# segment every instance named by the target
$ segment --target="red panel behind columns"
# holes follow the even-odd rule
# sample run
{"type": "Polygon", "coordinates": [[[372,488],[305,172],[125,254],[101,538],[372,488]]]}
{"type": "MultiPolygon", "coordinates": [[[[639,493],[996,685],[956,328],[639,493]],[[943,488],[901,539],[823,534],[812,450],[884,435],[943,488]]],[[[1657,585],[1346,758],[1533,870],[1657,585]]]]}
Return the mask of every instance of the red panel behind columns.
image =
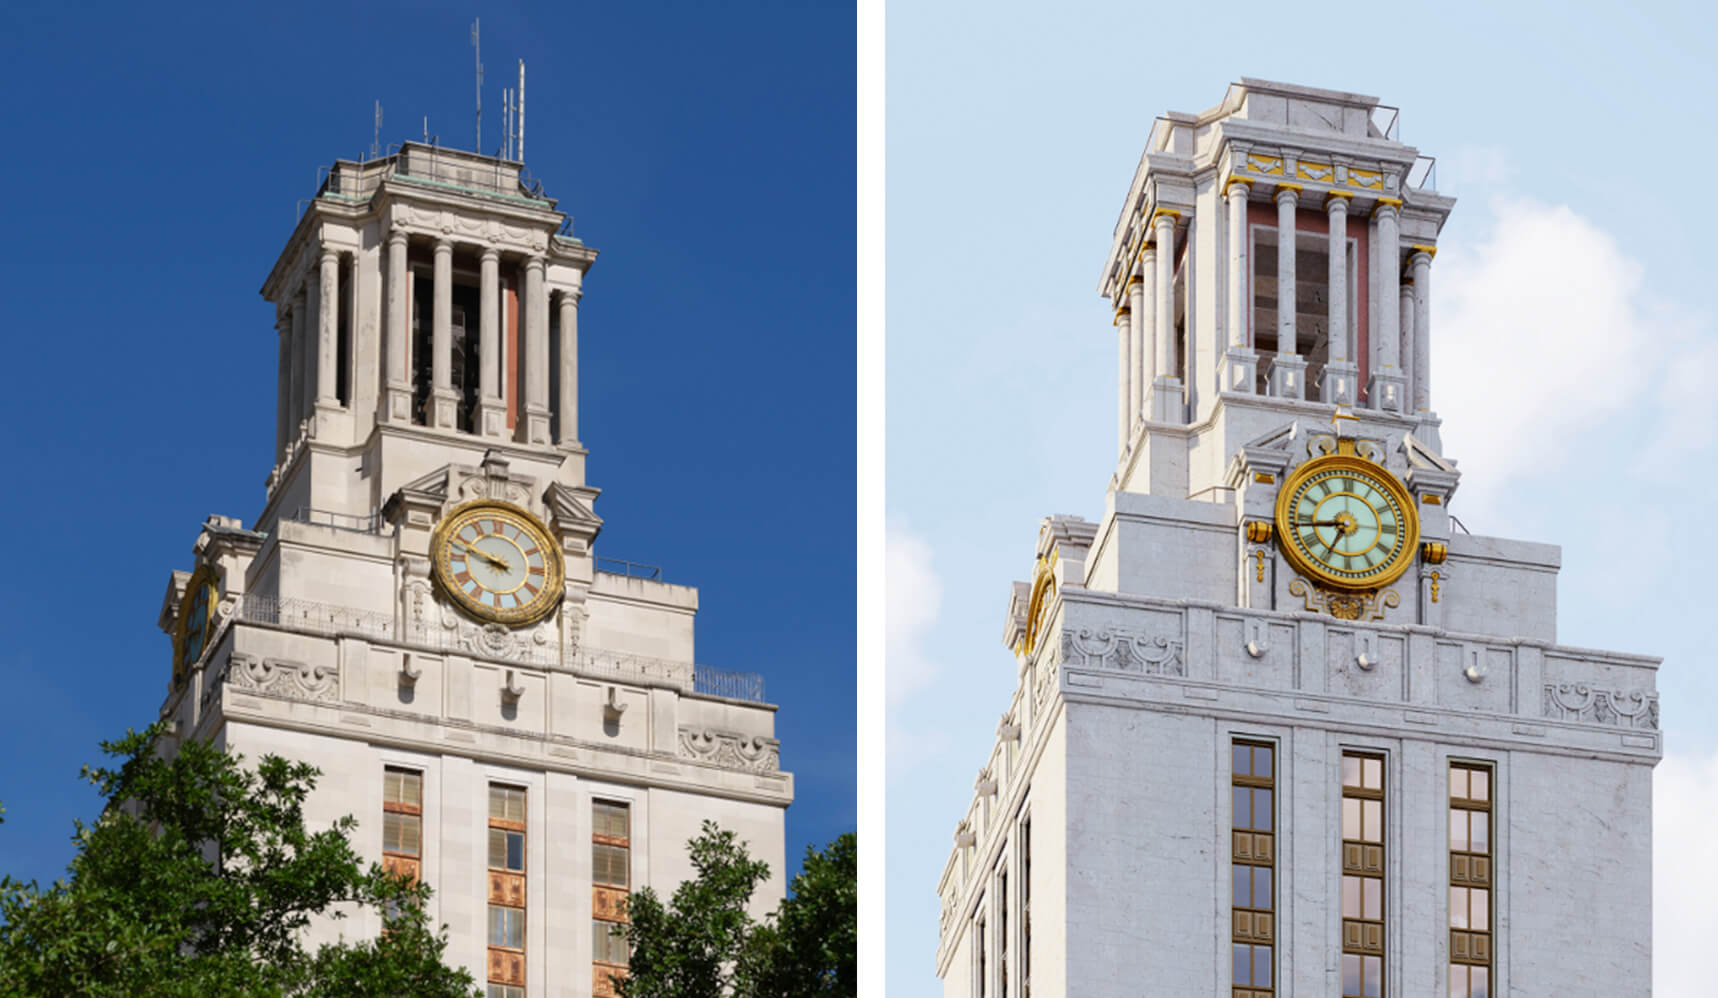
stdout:
{"type": "MultiPolygon", "coordinates": [[[[1355,242],[1357,258],[1355,280],[1356,357],[1351,358],[1358,368],[1357,400],[1364,401],[1369,375],[1369,218],[1354,216],[1351,208],[1346,227],[1348,237],[1355,242]]],[[[1301,201],[1296,212],[1296,232],[1316,235],[1328,239],[1329,231],[1328,217],[1321,204],[1309,207],[1306,201],[1301,201]]],[[[1277,206],[1273,202],[1248,201],[1248,225],[1277,228],[1277,206]]],[[[1248,313],[1250,326],[1252,310],[1249,303],[1248,313]]],[[[1249,267],[1253,259],[1249,244],[1249,267]]],[[[1249,343],[1254,343],[1249,329],[1249,343]]]]}

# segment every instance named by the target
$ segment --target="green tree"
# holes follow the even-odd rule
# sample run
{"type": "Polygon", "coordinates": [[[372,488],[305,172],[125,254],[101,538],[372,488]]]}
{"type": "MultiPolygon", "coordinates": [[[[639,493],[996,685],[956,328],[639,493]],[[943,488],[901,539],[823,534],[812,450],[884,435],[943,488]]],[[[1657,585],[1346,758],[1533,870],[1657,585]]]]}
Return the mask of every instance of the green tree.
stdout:
{"type": "Polygon", "coordinates": [[[356,823],[350,815],[315,833],[306,828],[302,809],[319,773],[309,765],[265,755],[254,768],[204,741],[186,741],[169,760],[157,751],[162,724],[101,746],[120,765],[83,770],[108,803],[94,825],[77,824],[69,876],[46,888],[0,876],[0,995],[163,998],[236,994],[325,998],[390,995],[470,998],[478,993],[469,973],[443,965],[446,932],[431,930],[423,907],[429,888],[408,883],[372,864],[365,868],[347,840],[356,823]],[[311,953],[302,942],[304,930],[314,916],[343,917],[336,904],[389,911],[388,929],[380,938],[324,945],[311,953]]]}
{"type": "Polygon", "coordinates": [[[752,858],[734,834],[706,820],[699,835],[687,844],[695,876],[679,885],[666,906],[651,887],[635,892],[628,900],[630,960],[628,976],[616,982],[621,998],[845,998],[856,993],[856,846],[853,834],[842,835],[822,853],[808,846],[803,871],[793,880],[793,892],[762,924],[753,921],[746,909],[754,890],[769,876],[768,865],[752,858]]]}

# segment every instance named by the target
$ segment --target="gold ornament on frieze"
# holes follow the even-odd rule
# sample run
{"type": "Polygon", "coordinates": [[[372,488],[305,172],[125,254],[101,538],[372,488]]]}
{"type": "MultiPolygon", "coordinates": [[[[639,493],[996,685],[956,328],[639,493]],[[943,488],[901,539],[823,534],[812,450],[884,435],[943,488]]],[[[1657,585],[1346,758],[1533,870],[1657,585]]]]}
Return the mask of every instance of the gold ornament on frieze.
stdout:
{"type": "Polygon", "coordinates": [[[1272,525],[1269,521],[1259,520],[1247,521],[1245,528],[1247,541],[1254,543],[1266,543],[1270,541],[1272,534],[1272,525]]]}
{"type": "Polygon", "coordinates": [[[1427,541],[1422,544],[1422,557],[1429,564],[1441,564],[1447,559],[1447,544],[1443,542],[1427,541]]]}
{"type": "Polygon", "coordinates": [[[1387,610],[1400,607],[1400,595],[1393,590],[1369,591],[1335,591],[1323,589],[1300,578],[1290,581],[1289,590],[1291,594],[1302,599],[1306,610],[1313,613],[1326,612],[1339,619],[1354,621],[1384,619],[1387,610]]]}

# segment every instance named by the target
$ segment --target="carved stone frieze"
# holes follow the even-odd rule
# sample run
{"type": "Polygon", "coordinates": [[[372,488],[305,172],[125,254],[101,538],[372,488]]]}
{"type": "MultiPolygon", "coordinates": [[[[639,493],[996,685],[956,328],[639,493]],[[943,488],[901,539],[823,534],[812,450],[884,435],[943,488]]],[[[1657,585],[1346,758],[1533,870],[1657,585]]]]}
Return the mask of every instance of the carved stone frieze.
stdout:
{"type": "Polygon", "coordinates": [[[1062,635],[1062,659],[1069,664],[1086,668],[1099,668],[1159,675],[1184,676],[1186,672],[1182,640],[1163,635],[1144,635],[1117,629],[1083,629],[1065,630],[1062,635]]]}
{"type": "Polygon", "coordinates": [[[246,655],[233,655],[225,677],[235,688],[311,701],[332,702],[338,699],[339,668],[332,665],[314,666],[291,660],[265,658],[259,659],[246,655]]]}
{"type": "Polygon", "coordinates": [[[1550,719],[1580,721],[1609,726],[1657,730],[1658,726],[1659,699],[1657,693],[1644,690],[1629,691],[1598,688],[1582,683],[1545,683],[1542,714],[1550,719]]]}
{"type": "Polygon", "coordinates": [[[480,624],[464,617],[438,598],[440,632],[436,643],[444,647],[461,649],[479,657],[502,660],[539,662],[554,656],[554,639],[552,618],[518,630],[493,622],[480,624]]]}
{"type": "Polygon", "coordinates": [[[709,728],[681,727],[679,731],[680,756],[724,767],[759,773],[774,773],[779,771],[779,739],[751,736],[709,728]]]}

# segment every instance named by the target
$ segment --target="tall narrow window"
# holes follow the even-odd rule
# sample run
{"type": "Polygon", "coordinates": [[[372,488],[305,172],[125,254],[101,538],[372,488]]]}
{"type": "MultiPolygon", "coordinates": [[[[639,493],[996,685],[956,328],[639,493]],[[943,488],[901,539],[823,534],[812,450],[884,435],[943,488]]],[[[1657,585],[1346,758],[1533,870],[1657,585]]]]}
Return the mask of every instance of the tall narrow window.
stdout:
{"type": "Polygon", "coordinates": [[[615,979],[626,976],[629,953],[626,937],[624,903],[630,889],[630,808],[624,803],[593,801],[592,875],[593,891],[593,995],[610,998],[616,994],[615,979]]]}
{"type": "Polygon", "coordinates": [[[1021,823],[1019,851],[1021,902],[1020,920],[1021,924],[1021,943],[1019,955],[1020,971],[1020,998],[1030,998],[1031,970],[1031,879],[1030,838],[1031,826],[1029,820],[1021,823]]]}
{"type": "Polygon", "coordinates": [[[489,789],[488,856],[488,998],[524,998],[525,973],[526,863],[526,791],[522,788],[491,783],[489,789]]]}
{"type": "Polygon", "coordinates": [[[1008,998],[1008,951],[1009,935],[1008,912],[1008,876],[1005,868],[999,871],[997,886],[997,918],[998,938],[997,967],[998,985],[997,992],[998,998],[1008,998]]]}
{"type": "Polygon", "coordinates": [[[1345,752],[1342,759],[1342,969],[1344,998],[1381,998],[1384,994],[1384,830],[1385,826],[1383,760],[1382,756],[1345,752]]]}
{"type": "Polygon", "coordinates": [[[416,883],[420,875],[422,832],[422,775],[415,771],[389,767],[384,770],[383,827],[383,867],[416,883]]]}
{"type": "Polygon", "coordinates": [[[986,956],[986,921],[981,917],[975,924],[977,988],[976,993],[978,998],[984,998],[989,994],[988,987],[988,976],[986,956]]]}
{"type": "Polygon", "coordinates": [[[1491,998],[1491,988],[1491,866],[1491,768],[1469,763],[1452,763],[1450,769],[1449,823],[1450,827],[1450,939],[1449,998],[1491,998]]]}
{"type": "Polygon", "coordinates": [[[1274,854],[1274,747],[1268,744],[1239,740],[1232,742],[1232,998],[1269,998],[1274,995],[1274,854]]]}

